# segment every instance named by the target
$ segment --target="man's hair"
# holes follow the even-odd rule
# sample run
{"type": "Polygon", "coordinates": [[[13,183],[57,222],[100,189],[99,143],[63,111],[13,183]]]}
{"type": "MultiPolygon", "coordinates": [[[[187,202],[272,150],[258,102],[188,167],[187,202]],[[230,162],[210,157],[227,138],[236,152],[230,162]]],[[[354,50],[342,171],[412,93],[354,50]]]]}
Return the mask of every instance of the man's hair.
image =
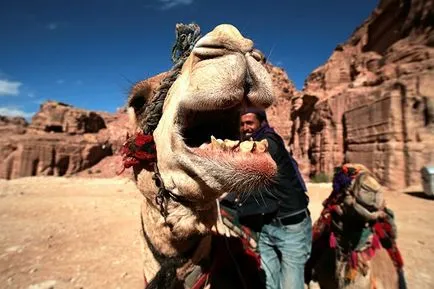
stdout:
{"type": "Polygon", "coordinates": [[[252,113],[256,115],[257,119],[262,123],[263,121],[267,121],[267,116],[265,110],[258,108],[252,107],[250,107],[242,111],[241,115],[248,114],[248,113],[252,113]]]}

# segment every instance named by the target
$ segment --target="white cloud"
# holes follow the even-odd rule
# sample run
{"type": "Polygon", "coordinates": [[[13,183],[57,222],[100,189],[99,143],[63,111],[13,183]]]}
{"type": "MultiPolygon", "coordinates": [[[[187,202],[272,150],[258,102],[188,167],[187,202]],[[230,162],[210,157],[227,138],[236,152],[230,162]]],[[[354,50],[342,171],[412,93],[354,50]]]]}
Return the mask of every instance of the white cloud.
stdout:
{"type": "Polygon", "coordinates": [[[0,115],[12,117],[17,116],[28,118],[32,117],[35,113],[33,112],[26,112],[20,109],[12,107],[0,107],[0,115]]]}
{"type": "Polygon", "coordinates": [[[189,5],[193,3],[193,0],[159,0],[159,1],[162,5],[160,8],[163,10],[165,10],[173,8],[177,6],[184,5],[189,5]]]}
{"type": "Polygon", "coordinates": [[[28,97],[33,98],[35,97],[35,94],[31,92],[29,94],[28,92],[28,97]]]}
{"type": "Polygon", "coordinates": [[[19,93],[19,89],[22,84],[21,82],[7,81],[9,80],[4,79],[0,79],[0,96],[9,95],[18,95],[19,93]]]}
{"type": "Polygon", "coordinates": [[[46,26],[48,30],[54,30],[58,28],[58,24],[54,22],[50,23],[46,26]]]}
{"type": "Polygon", "coordinates": [[[60,79],[55,82],[58,84],[63,84],[65,81],[62,79],[60,79]]]}

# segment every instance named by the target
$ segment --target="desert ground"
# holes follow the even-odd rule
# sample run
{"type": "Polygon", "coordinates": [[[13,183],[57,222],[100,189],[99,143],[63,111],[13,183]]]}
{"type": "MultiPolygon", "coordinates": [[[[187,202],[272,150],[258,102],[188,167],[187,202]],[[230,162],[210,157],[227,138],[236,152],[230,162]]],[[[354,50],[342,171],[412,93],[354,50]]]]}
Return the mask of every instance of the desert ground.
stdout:
{"type": "MultiPolygon", "coordinates": [[[[41,177],[32,177],[8,181],[0,179],[0,288],[33,289],[64,288],[87,289],[143,288],[139,232],[139,210],[142,197],[131,181],[125,178],[101,179],[41,177]]],[[[390,208],[395,211],[398,227],[398,243],[404,256],[406,277],[409,289],[423,289],[434,288],[434,241],[434,233],[431,222],[434,218],[434,200],[424,197],[419,187],[405,192],[388,192],[386,197],[390,208]]],[[[318,218],[322,201],[330,192],[331,188],[330,184],[309,184],[310,208],[314,219],[318,218]]]]}

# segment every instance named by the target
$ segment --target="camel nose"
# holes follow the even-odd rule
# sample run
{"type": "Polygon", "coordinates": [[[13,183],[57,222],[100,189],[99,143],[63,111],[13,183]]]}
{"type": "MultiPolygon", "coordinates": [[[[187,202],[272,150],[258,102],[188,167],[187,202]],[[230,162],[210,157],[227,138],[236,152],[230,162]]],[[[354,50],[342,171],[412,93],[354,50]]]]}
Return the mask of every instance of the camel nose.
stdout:
{"type": "Polygon", "coordinates": [[[244,84],[244,94],[247,95],[250,91],[253,85],[253,80],[249,69],[247,67],[246,74],[244,84]]]}
{"type": "Polygon", "coordinates": [[[244,53],[251,52],[253,48],[253,44],[252,40],[246,38],[240,33],[238,29],[233,26],[229,24],[221,24],[213,30],[207,34],[196,43],[195,48],[202,48],[206,47],[211,48],[224,48],[230,51],[234,51],[244,53]]]}
{"type": "MultiPolygon", "coordinates": [[[[251,72],[248,65],[247,67],[246,65],[246,72],[244,84],[244,89],[245,95],[247,95],[251,89],[254,84],[254,80],[253,80],[251,72]]],[[[246,59],[247,57],[251,57],[255,59],[257,61],[263,64],[266,60],[264,55],[260,50],[253,48],[252,51],[246,53],[245,55],[246,59]]]]}
{"type": "Polygon", "coordinates": [[[266,62],[266,58],[264,54],[259,50],[255,48],[253,48],[251,52],[250,52],[245,55],[249,55],[251,56],[257,61],[261,63],[265,63],[266,62]]]}

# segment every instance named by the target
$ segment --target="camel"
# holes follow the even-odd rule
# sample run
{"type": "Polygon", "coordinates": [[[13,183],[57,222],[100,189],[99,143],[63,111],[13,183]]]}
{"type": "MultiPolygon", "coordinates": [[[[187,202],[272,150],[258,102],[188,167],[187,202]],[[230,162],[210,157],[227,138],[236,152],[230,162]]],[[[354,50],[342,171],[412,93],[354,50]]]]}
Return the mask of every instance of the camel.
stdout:
{"type": "Polygon", "coordinates": [[[383,196],[383,189],[367,168],[360,164],[347,164],[336,170],[333,181],[333,192],[323,203],[324,209],[319,218],[314,225],[314,238],[311,256],[306,265],[306,283],[310,283],[308,288],[314,288],[319,285],[320,289],[402,289],[406,288],[402,267],[402,259],[395,243],[396,229],[393,221],[389,218],[394,215],[386,206],[383,196]],[[380,224],[391,224],[390,230],[384,230],[380,224]],[[317,283],[309,282],[313,278],[317,283]],[[382,239],[378,238],[383,235],[382,239]],[[385,248],[389,249],[389,253],[385,248]]]}
{"type": "MultiPolygon", "coordinates": [[[[198,40],[183,64],[169,88],[161,107],[161,118],[154,123],[155,129],[147,130],[150,119],[146,110],[156,98],[156,84],[145,80],[138,83],[132,88],[127,105],[129,114],[137,132],[145,132],[146,136],[137,141],[152,140],[157,158],[146,165],[136,163],[133,168],[136,185],[144,197],[141,213],[144,240],[143,253],[145,283],[151,288],[185,288],[181,285],[207,258],[213,249],[213,232],[222,224],[218,222],[218,198],[228,192],[249,192],[252,188],[269,184],[276,174],[276,165],[267,151],[267,142],[238,141],[240,110],[247,105],[265,109],[273,103],[272,81],[264,66],[264,55],[254,45],[252,40],[246,38],[232,25],[222,24],[198,40]],[[166,280],[156,282],[158,278],[166,280]],[[158,274],[165,268],[165,273],[158,274]]],[[[221,275],[209,281],[211,288],[244,288],[238,284],[232,284],[221,275]]],[[[166,79],[171,78],[165,73],[166,79]]]]}

